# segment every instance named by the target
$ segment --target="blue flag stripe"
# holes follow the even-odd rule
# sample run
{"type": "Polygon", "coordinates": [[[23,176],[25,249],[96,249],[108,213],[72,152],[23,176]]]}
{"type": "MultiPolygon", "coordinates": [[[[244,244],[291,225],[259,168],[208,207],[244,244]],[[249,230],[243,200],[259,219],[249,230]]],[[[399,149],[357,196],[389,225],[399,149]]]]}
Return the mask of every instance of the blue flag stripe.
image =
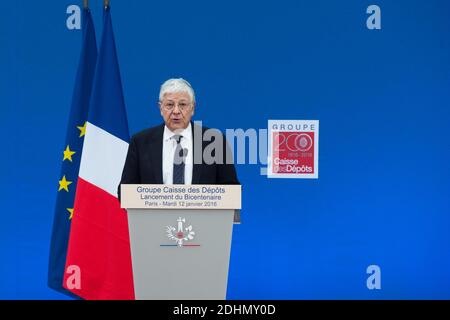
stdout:
{"type": "Polygon", "coordinates": [[[127,118],[120,74],[110,12],[109,6],[104,12],[104,26],[95,76],[94,81],[93,93],[91,98],[89,116],[89,122],[117,137],[129,143],[129,137],[128,122],[127,118]]]}

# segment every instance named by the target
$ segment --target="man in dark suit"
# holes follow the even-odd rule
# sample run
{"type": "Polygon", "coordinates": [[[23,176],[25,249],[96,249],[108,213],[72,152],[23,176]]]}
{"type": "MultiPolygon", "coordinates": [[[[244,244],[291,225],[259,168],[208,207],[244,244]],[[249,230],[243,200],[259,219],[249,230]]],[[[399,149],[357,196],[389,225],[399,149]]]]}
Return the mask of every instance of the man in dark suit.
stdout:
{"type": "MultiPolygon", "coordinates": [[[[195,108],[195,97],[193,89],[188,82],[182,79],[169,79],[161,87],[159,98],[159,108],[165,123],[140,132],[131,138],[120,184],[234,184],[239,184],[232,158],[231,152],[222,133],[216,130],[209,129],[195,124],[191,121],[195,108]]],[[[120,186],[118,192],[120,198],[120,186]]]]}

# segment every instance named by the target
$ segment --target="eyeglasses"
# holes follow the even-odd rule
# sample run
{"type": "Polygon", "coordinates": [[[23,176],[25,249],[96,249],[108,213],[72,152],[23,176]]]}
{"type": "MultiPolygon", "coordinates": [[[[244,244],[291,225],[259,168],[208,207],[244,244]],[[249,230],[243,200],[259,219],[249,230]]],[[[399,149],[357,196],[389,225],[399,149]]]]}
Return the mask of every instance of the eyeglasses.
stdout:
{"type": "Polygon", "coordinates": [[[173,103],[175,102],[168,101],[170,102],[165,102],[161,103],[162,107],[166,110],[168,111],[172,111],[175,107],[177,104],[178,106],[179,110],[180,110],[183,112],[187,110],[191,107],[191,103],[183,102],[179,102],[178,104],[173,103]]]}

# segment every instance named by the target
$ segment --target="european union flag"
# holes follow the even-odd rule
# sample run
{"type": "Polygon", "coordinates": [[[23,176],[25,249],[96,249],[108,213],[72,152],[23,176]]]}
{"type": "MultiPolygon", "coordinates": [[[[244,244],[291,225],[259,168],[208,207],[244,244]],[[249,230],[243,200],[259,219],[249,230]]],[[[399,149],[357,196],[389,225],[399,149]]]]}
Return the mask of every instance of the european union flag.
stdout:
{"type": "Polygon", "coordinates": [[[63,282],[69,236],[72,217],[77,214],[74,211],[74,201],[84,138],[94,75],[96,66],[97,54],[97,48],[95,32],[91,14],[89,8],[83,9],[82,24],[82,46],[74,88],[70,113],[66,135],[66,142],[62,151],[62,166],[58,184],[56,205],[55,209],[50,251],[48,274],[48,286],[58,291],[72,296],[72,293],[63,288],[63,282]]]}

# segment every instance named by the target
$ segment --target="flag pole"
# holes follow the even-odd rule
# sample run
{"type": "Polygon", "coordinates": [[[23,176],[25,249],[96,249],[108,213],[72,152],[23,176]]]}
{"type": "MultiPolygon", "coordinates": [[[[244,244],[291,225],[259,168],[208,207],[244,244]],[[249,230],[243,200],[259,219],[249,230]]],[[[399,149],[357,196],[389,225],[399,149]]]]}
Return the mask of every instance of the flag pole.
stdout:
{"type": "Polygon", "coordinates": [[[84,9],[88,9],[89,7],[89,0],[83,0],[83,5],[84,9]]]}

